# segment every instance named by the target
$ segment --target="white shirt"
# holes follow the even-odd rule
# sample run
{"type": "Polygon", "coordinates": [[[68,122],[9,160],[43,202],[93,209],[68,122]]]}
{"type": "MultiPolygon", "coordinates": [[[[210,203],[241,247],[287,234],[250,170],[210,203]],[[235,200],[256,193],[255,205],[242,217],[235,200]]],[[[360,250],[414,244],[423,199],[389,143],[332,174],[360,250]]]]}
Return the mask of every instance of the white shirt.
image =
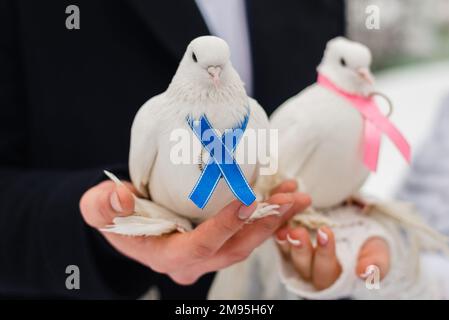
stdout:
{"type": "Polygon", "coordinates": [[[231,53],[231,61],[235,69],[236,69],[245,85],[248,95],[252,95],[253,86],[252,79],[252,65],[248,26],[246,14],[245,0],[196,0],[196,3],[206,23],[211,34],[219,37],[225,40],[229,45],[231,53]]]}

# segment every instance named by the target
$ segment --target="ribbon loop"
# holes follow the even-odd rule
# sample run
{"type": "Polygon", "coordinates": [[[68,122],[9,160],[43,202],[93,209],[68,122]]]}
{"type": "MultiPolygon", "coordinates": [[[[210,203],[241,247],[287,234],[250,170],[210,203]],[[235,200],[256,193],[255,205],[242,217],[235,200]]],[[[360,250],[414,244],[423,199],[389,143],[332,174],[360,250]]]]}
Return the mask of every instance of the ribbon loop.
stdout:
{"type": "Polygon", "coordinates": [[[188,198],[194,202],[196,206],[202,209],[205,207],[213,193],[220,179],[224,178],[227,184],[235,196],[243,203],[248,206],[254,202],[256,197],[241,170],[234,157],[235,150],[243,134],[246,129],[249,117],[249,107],[248,113],[239,127],[231,129],[225,131],[221,138],[219,137],[210,124],[206,116],[202,115],[199,120],[195,121],[190,117],[187,118],[187,122],[194,133],[210,156],[207,164],[188,198]]]}

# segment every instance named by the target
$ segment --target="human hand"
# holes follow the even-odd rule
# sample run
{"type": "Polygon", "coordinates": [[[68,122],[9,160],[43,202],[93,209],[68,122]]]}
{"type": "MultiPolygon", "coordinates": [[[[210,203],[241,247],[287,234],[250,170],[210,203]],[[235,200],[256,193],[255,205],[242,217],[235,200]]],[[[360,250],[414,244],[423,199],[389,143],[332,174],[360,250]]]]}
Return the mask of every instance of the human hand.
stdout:
{"type": "MultiPolygon", "coordinates": [[[[335,238],[331,229],[327,227],[321,227],[317,233],[317,244],[314,248],[311,242],[309,233],[306,228],[302,227],[290,228],[292,227],[281,227],[276,234],[276,241],[285,258],[290,259],[302,279],[311,282],[316,289],[321,290],[328,288],[337,280],[342,271],[341,266],[336,255],[335,246],[335,238]]],[[[367,277],[368,266],[375,265],[380,269],[380,276],[382,280],[389,271],[390,259],[389,249],[387,243],[381,238],[374,237],[367,240],[360,250],[356,270],[353,271],[362,279],[367,277]]]]}
{"type": "MultiPolygon", "coordinates": [[[[100,231],[107,240],[121,253],[139,262],[155,271],[166,274],[179,284],[191,284],[204,274],[221,269],[243,260],[257,247],[268,238],[272,236],[275,231],[295,214],[305,209],[310,203],[309,197],[296,191],[296,182],[286,181],[274,190],[267,202],[273,204],[279,204],[280,216],[267,216],[250,224],[245,223],[256,207],[256,202],[247,208],[237,200],[233,201],[214,216],[197,226],[193,231],[184,233],[175,233],[154,237],[131,237],[100,231]]],[[[123,186],[117,186],[111,181],[105,181],[89,189],[80,200],[80,209],[85,222],[94,228],[100,229],[112,223],[114,217],[133,214],[134,202],[132,194],[137,192],[130,182],[125,182],[123,186]]]]}

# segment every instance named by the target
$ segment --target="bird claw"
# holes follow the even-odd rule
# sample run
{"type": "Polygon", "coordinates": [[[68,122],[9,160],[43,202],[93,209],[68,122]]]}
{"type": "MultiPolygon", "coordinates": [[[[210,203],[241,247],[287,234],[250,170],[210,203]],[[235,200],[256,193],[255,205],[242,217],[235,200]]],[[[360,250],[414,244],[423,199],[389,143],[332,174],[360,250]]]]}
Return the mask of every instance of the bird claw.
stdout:
{"type": "Polygon", "coordinates": [[[345,202],[344,201],[344,205],[349,206],[353,206],[358,207],[363,214],[367,214],[372,208],[372,204],[367,201],[365,201],[360,197],[354,196],[350,196],[352,197],[347,198],[345,202]]]}
{"type": "Polygon", "coordinates": [[[256,209],[252,214],[248,220],[247,223],[251,223],[255,220],[272,215],[279,215],[279,211],[275,210],[280,207],[280,206],[276,204],[272,204],[261,202],[263,203],[258,203],[256,209]]]}

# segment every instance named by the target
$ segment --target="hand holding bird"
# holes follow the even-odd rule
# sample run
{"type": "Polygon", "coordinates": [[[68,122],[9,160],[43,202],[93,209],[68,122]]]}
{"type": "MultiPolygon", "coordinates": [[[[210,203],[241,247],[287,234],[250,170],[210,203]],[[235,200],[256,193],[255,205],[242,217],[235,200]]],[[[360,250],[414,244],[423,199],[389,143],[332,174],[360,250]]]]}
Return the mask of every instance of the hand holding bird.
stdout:
{"type": "Polygon", "coordinates": [[[105,181],[87,190],[80,202],[80,207],[82,215],[87,224],[99,230],[106,239],[116,250],[129,257],[158,272],[166,274],[179,284],[192,284],[203,274],[221,269],[243,260],[258,246],[273,235],[276,230],[295,214],[303,210],[310,204],[310,198],[296,191],[296,184],[291,181],[283,182],[266,202],[280,204],[279,211],[284,214],[271,216],[255,221],[251,224],[246,224],[246,220],[256,209],[256,204],[246,207],[236,200],[233,201],[208,220],[202,223],[192,231],[183,233],[173,233],[156,237],[129,237],[100,230],[105,226],[109,224],[117,217],[128,217],[135,212],[135,196],[138,192],[131,183],[125,182],[120,187],[111,181],[105,181]]]}

